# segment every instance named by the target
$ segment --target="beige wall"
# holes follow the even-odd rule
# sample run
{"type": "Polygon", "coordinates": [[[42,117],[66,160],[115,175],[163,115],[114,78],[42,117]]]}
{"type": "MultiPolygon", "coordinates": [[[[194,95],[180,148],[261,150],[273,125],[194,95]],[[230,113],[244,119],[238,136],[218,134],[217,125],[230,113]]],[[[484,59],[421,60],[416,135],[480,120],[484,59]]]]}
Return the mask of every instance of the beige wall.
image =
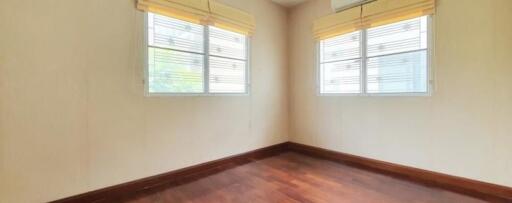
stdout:
{"type": "Polygon", "coordinates": [[[0,0],[0,134],[0,202],[39,202],[52,200],[152,175],[286,141],[290,133],[293,141],[377,159],[505,185],[512,186],[512,124],[512,65],[512,23],[512,0],[469,1],[465,0],[440,0],[435,20],[436,55],[434,63],[435,91],[432,97],[318,97],[315,93],[315,47],[311,35],[311,21],[330,12],[328,0],[314,0],[290,10],[287,17],[286,11],[267,0],[223,0],[223,2],[253,13],[257,20],[257,31],[252,40],[252,92],[250,96],[232,97],[144,97],[141,81],[143,73],[143,14],[134,9],[134,0],[0,0]]]}
{"type": "Polygon", "coordinates": [[[224,0],[223,2],[255,14],[257,30],[252,40],[251,66],[252,88],[251,96],[214,97],[143,97],[143,91],[143,13],[135,10],[135,0],[0,0],[0,202],[4,203],[48,201],[153,175],[223,157],[287,141],[288,135],[286,31],[287,17],[285,10],[267,0],[224,0]]]}
{"type": "Polygon", "coordinates": [[[311,35],[311,20],[330,13],[329,0],[316,0],[307,3],[293,9],[289,14],[289,59],[291,79],[291,129],[292,141],[331,149],[357,155],[504,185],[512,186],[512,29],[512,0],[438,0],[438,7],[434,22],[436,54],[434,63],[435,90],[432,97],[318,97],[315,93],[315,45],[311,35]]]}

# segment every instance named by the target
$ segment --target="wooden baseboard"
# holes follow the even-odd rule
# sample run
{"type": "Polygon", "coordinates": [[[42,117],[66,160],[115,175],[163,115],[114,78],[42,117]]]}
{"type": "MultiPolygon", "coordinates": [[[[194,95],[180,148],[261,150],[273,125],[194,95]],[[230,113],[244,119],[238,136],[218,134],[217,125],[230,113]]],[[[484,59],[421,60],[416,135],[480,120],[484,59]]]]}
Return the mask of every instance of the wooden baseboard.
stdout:
{"type": "Polygon", "coordinates": [[[292,151],[316,157],[358,166],[395,176],[399,178],[411,180],[416,182],[457,192],[476,197],[491,202],[512,202],[512,188],[494,184],[449,175],[431,171],[400,165],[368,158],[348,154],[320,148],[296,143],[288,143],[288,149],[292,151]]]}
{"type": "Polygon", "coordinates": [[[181,169],[158,175],[129,182],[105,188],[70,197],[54,201],[55,203],[88,202],[112,202],[137,193],[158,188],[161,186],[171,186],[185,183],[234,167],[256,160],[277,155],[284,152],[291,151],[354,166],[408,180],[427,185],[441,188],[461,193],[479,198],[491,202],[512,202],[512,188],[444,174],[420,169],[391,163],[367,158],[334,151],[301,144],[288,142],[275,145],[233,156],[228,157],[181,169]]]}
{"type": "Polygon", "coordinates": [[[255,160],[277,155],[278,154],[287,151],[288,142],[279,144],[232,156],[181,169],[162,174],[141,179],[113,186],[97,190],[74,196],[54,201],[54,203],[101,202],[115,202],[115,200],[120,199],[128,195],[155,188],[159,186],[166,185],[180,184],[204,177],[223,170],[250,162],[255,160]]]}

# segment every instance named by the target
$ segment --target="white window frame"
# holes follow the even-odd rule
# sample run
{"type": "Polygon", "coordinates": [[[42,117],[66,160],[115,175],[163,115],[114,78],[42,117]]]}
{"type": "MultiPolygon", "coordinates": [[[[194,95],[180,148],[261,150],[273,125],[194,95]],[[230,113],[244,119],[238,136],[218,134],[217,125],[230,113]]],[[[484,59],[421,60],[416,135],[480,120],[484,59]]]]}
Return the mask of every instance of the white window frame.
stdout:
{"type": "MultiPolygon", "coordinates": [[[[432,96],[434,88],[433,85],[433,66],[434,44],[433,16],[428,14],[427,19],[427,74],[426,78],[427,82],[427,92],[415,92],[393,93],[367,93],[367,86],[366,82],[367,61],[368,58],[366,54],[367,42],[367,29],[362,29],[360,33],[361,35],[361,55],[361,76],[360,78],[361,82],[361,93],[322,93],[321,72],[321,48],[320,41],[316,41],[316,92],[317,96],[338,96],[345,97],[364,96],[368,97],[375,96],[401,96],[410,97],[414,96],[423,97],[427,97],[432,96]]],[[[412,51],[401,52],[403,53],[407,53],[412,51]]],[[[419,51],[418,49],[413,51],[419,51]]],[[[393,53],[396,54],[401,54],[399,53],[393,53]]]]}
{"type": "MultiPolygon", "coordinates": [[[[143,81],[144,87],[144,93],[146,97],[164,97],[168,96],[172,97],[185,96],[183,97],[192,96],[246,96],[250,95],[251,82],[250,81],[250,69],[251,59],[250,54],[251,42],[251,36],[246,36],[246,58],[244,61],[246,62],[245,71],[245,92],[227,93],[217,93],[209,92],[209,59],[210,55],[209,50],[209,26],[203,26],[204,31],[203,34],[204,43],[203,48],[204,52],[203,83],[203,88],[204,92],[200,93],[171,93],[173,92],[165,93],[153,93],[149,91],[149,64],[148,51],[150,46],[149,43],[148,32],[149,34],[148,19],[148,13],[145,11],[144,18],[143,28],[144,32],[144,49],[143,53],[144,57],[144,77],[143,81]]],[[[226,59],[233,59],[233,58],[218,56],[214,56],[216,57],[226,59]]],[[[178,51],[188,53],[193,53],[195,52],[180,51],[182,50],[175,50],[178,51]]]]}

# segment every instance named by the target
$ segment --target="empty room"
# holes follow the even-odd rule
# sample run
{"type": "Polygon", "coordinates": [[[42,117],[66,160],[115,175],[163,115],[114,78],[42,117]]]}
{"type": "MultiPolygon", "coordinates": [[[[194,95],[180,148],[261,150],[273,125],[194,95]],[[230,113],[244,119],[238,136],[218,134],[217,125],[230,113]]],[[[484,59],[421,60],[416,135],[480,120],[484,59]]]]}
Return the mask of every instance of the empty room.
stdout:
{"type": "Polygon", "coordinates": [[[274,203],[485,203],[512,203],[512,22],[512,0],[0,0],[0,203],[274,203]]]}

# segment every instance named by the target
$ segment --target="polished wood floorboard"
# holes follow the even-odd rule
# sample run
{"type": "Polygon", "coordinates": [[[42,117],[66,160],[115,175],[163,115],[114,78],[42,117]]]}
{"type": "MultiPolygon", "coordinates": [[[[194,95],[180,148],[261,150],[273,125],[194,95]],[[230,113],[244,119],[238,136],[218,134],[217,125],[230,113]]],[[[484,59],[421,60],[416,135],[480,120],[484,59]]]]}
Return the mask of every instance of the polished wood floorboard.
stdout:
{"type": "Polygon", "coordinates": [[[288,152],[279,155],[232,168],[180,185],[164,186],[129,197],[118,201],[129,203],[152,203],[175,202],[211,203],[222,202],[250,203],[285,202],[370,202],[389,203],[393,202],[416,203],[475,203],[484,201],[460,194],[411,182],[375,172],[351,166],[311,157],[292,152],[288,152]]]}

